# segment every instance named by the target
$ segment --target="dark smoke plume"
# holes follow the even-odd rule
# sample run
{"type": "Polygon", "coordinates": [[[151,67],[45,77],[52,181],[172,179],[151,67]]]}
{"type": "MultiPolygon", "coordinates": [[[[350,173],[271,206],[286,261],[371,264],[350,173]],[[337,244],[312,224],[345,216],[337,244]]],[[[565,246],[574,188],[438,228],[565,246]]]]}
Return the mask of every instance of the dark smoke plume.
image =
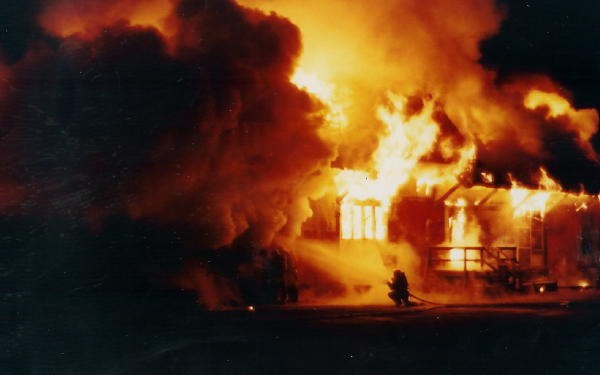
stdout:
{"type": "MultiPolygon", "coordinates": [[[[58,235],[81,238],[81,254],[68,262],[77,245],[39,249],[43,252],[60,251],[68,258],[60,268],[83,267],[84,258],[127,268],[123,273],[141,272],[149,279],[173,280],[185,258],[206,259],[205,253],[234,243],[241,249],[264,249],[295,235],[305,217],[310,214],[308,199],[317,188],[332,155],[332,149],[317,135],[323,119],[318,115],[320,104],[288,81],[301,47],[299,30],[284,18],[242,8],[230,0],[161,2],[170,5],[163,24],[136,23],[137,11],[147,5],[142,1],[59,1],[11,4],[23,17],[22,36],[0,40],[3,59],[2,78],[0,157],[4,168],[0,177],[1,208],[6,220],[45,228],[48,222],[63,223],[51,230],[58,235]],[[123,253],[128,262],[113,261],[114,252],[88,245],[91,240],[123,253]],[[151,265],[159,259],[177,266],[160,268],[151,265]],[[60,27],[84,24],[82,29],[67,32],[60,27]]],[[[22,248],[36,242],[34,230],[30,238],[20,238],[22,248]]],[[[231,263],[231,275],[244,259],[231,263]]],[[[9,262],[23,262],[22,251],[9,262]]],[[[64,258],[52,253],[46,256],[64,258]]]]}

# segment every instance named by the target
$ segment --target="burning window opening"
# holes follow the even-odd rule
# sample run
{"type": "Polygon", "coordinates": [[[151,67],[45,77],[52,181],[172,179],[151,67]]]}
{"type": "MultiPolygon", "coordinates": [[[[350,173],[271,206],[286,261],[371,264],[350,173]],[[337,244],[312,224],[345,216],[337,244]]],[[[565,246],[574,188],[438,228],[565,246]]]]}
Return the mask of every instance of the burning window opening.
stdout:
{"type": "Polygon", "coordinates": [[[375,240],[387,240],[387,224],[384,211],[381,206],[381,202],[374,200],[368,200],[364,201],[354,200],[346,201],[344,200],[341,205],[340,214],[340,231],[341,239],[347,240],[351,239],[356,240],[362,239],[375,240]]]}

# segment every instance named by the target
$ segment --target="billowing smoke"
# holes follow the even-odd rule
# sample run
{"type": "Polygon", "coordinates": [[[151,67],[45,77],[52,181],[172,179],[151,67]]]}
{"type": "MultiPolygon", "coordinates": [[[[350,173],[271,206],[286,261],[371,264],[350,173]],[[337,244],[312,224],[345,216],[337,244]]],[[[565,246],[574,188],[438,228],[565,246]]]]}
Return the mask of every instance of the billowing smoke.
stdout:
{"type": "Polygon", "coordinates": [[[301,46],[297,27],[280,17],[243,9],[229,1],[160,3],[173,6],[170,18],[176,31],[169,37],[151,25],[135,25],[137,10],[152,11],[152,6],[142,2],[91,2],[59,1],[46,3],[39,19],[52,41],[31,41],[29,50],[22,59],[9,67],[10,98],[3,114],[3,126],[16,135],[3,138],[8,149],[14,149],[17,167],[12,167],[28,191],[25,200],[54,209],[98,215],[126,210],[132,218],[180,224],[198,231],[201,246],[214,248],[229,244],[242,233],[250,231],[258,243],[269,244],[277,234],[293,234],[306,213],[306,200],[332,152],[317,135],[321,120],[315,113],[319,105],[288,81],[301,46]]]}
{"type": "MultiPolygon", "coordinates": [[[[99,234],[116,237],[115,227],[107,224],[114,217],[126,217],[129,221],[173,233],[173,244],[161,250],[177,259],[184,248],[192,253],[231,245],[243,248],[265,248],[296,235],[303,220],[310,214],[307,198],[318,191],[333,153],[331,147],[317,134],[322,123],[319,103],[289,81],[301,46],[299,30],[287,20],[276,15],[245,9],[228,0],[202,1],[55,1],[30,5],[31,27],[37,30],[20,43],[26,47],[21,53],[5,54],[2,75],[2,160],[4,166],[0,183],[3,205],[18,205],[19,214],[48,218],[64,217],[99,234]]],[[[154,246],[151,239],[142,241],[141,248],[154,246]]]]}

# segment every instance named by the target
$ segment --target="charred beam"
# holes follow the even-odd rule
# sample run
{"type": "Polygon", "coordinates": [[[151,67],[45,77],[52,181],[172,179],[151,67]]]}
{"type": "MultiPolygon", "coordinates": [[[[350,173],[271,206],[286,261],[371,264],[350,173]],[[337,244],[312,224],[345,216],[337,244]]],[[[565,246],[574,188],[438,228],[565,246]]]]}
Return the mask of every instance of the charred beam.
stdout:
{"type": "Polygon", "coordinates": [[[436,203],[438,204],[442,204],[448,198],[457,190],[463,185],[460,182],[456,184],[445,193],[438,199],[436,203]]]}
{"type": "Polygon", "coordinates": [[[489,193],[481,200],[475,205],[479,206],[482,206],[494,196],[498,190],[499,189],[494,189],[489,193]]]}

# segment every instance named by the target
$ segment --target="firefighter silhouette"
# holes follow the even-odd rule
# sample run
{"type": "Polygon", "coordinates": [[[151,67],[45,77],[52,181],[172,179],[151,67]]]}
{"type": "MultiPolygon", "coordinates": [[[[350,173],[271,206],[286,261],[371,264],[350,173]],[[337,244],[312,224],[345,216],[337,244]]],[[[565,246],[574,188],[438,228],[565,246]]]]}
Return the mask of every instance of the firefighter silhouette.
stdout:
{"type": "Polygon", "coordinates": [[[392,280],[388,282],[388,286],[390,287],[391,291],[388,295],[395,303],[398,306],[402,305],[405,306],[410,306],[409,298],[408,283],[405,273],[400,270],[395,270],[393,274],[392,280]]]}

